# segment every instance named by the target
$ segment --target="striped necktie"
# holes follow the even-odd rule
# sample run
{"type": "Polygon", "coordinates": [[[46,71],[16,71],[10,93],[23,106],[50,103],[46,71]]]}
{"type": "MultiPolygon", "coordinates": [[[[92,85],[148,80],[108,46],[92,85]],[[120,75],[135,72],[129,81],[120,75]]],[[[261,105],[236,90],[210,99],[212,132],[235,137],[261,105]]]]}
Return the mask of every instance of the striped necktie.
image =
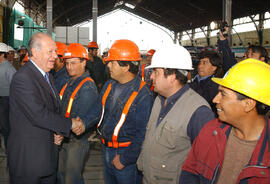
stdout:
{"type": "Polygon", "coordinates": [[[49,78],[49,74],[47,73],[45,73],[45,76],[44,76],[51,89],[52,90],[55,97],[56,97],[55,93],[50,82],[49,78]]]}

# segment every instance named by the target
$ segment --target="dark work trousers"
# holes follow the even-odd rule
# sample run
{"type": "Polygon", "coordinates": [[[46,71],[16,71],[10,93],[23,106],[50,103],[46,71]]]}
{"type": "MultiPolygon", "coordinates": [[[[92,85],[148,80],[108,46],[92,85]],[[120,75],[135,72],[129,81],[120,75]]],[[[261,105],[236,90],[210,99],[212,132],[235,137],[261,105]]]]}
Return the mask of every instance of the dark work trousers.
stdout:
{"type": "Polygon", "coordinates": [[[0,97],[0,130],[3,136],[4,136],[4,140],[5,148],[7,148],[7,141],[10,129],[9,122],[9,97],[7,96],[3,96],[5,97],[0,97]]]}
{"type": "Polygon", "coordinates": [[[10,184],[55,184],[56,182],[56,174],[52,174],[52,175],[41,177],[36,176],[32,176],[26,177],[27,176],[21,177],[12,177],[11,175],[10,180],[10,184]]]}

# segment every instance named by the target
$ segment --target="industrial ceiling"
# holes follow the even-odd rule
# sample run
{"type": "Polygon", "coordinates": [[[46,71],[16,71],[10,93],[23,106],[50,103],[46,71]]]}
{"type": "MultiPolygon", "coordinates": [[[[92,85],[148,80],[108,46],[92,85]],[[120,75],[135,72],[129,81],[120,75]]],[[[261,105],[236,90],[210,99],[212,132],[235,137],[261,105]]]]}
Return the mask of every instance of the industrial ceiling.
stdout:
{"type": "MultiPolygon", "coordinates": [[[[122,1],[118,0],[98,0],[98,16],[100,16],[110,12],[116,9],[121,8],[153,22],[154,22],[171,30],[177,32],[188,30],[208,25],[213,21],[222,19],[222,4],[223,0],[126,0],[122,1]],[[133,9],[126,6],[126,2],[136,7],[133,9]]],[[[53,26],[71,26],[92,19],[92,0],[53,0],[53,26]]],[[[256,14],[263,13],[270,10],[270,0],[232,0],[232,17],[233,19],[256,14]]],[[[16,0],[26,7],[26,14],[33,18],[37,23],[46,22],[46,0],[16,0]]]]}

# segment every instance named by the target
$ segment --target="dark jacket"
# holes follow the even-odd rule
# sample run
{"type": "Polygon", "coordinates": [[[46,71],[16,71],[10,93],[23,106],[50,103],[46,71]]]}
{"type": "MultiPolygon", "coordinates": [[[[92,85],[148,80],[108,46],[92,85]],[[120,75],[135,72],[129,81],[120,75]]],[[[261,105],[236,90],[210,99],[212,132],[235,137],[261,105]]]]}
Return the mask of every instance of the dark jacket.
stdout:
{"type": "MultiPolygon", "coordinates": [[[[183,184],[187,183],[190,184],[213,184],[217,183],[218,176],[221,170],[224,158],[224,155],[227,142],[232,126],[225,124],[221,122],[216,119],[214,119],[204,126],[197,138],[193,144],[187,158],[184,163],[182,167],[182,173],[180,179],[180,183],[183,184]]],[[[267,121],[264,129],[259,139],[248,164],[242,171],[239,176],[236,183],[245,184],[270,184],[270,122],[266,120],[267,121]]]]}
{"type": "Polygon", "coordinates": [[[212,75],[206,78],[207,79],[201,80],[199,81],[197,77],[189,84],[191,88],[199,94],[208,102],[211,107],[212,111],[216,114],[216,109],[215,105],[212,101],[215,96],[217,95],[218,91],[218,84],[214,83],[211,79],[213,77],[212,75]]]}
{"type": "Polygon", "coordinates": [[[54,133],[58,133],[69,137],[72,121],[60,115],[60,102],[55,88],[53,84],[54,93],[42,74],[34,65],[30,60],[14,75],[10,89],[10,134],[8,140],[8,159],[10,175],[12,177],[22,177],[47,176],[56,173],[56,169],[58,164],[58,148],[54,143],[54,133]]]}
{"type": "Polygon", "coordinates": [[[225,40],[218,40],[218,49],[222,52],[223,58],[223,63],[222,68],[225,74],[233,65],[234,65],[238,62],[237,61],[235,58],[233,53],[232,52],[227,39],[225,40]]]}
{"type": "Polygon", "coordinates": [[[49,72],[53,75],[54,79],[55,86],[59,94],[62,88],[66,83],[70,77],[69,76],[66,68],[65,66],[63,67],[57,72],[53,71],[49,72]]]}
{"type": "Polygon", "coordinates": [[[105,82],[106,81],[105,66],[102,61],[101,58],[97,57],[98,56],[93,56],[94,60],[93,62],[92,62],[88,60],[86,64],[86,70],[89,71],[90,76],[92,77],[96,84],[96,85],[101,84],[103,85],[105,82]]]}

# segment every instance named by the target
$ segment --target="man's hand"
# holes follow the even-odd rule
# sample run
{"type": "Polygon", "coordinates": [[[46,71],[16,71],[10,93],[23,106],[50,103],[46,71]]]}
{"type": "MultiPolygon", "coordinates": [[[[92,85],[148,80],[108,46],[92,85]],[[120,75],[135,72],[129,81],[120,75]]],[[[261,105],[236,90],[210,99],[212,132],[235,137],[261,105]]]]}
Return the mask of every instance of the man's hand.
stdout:
{"type": "MultiPolygon", "coordinates": [[[[219,32],[219,39],[222,40],[226,40],[226,38],[221,31],[220,29],[219,32]]],[[[229,31],[229,27],[224,27],[226,33],[230,32],[229,31]]]]}
{"type": "Polygon", "coordinates": [[[64,138],[64,136],[56,134],[54,134],[54,144],[59,145],[57,146],[61,145],[62,142],[64,138]]]}
{"type": "Polygon", "coordinates": [[[119,170],[121,170],[125,167],[120,161],[120,156],[121,155],[117,154],[112,161],[112,166],[113,164],[115,168],[119,170]]]}
{"type": "Polygon", "coordinates": [[[85,132],[85,127],[82,121],[78,116],[75,120],[73,117],[72,122],[72,131],[77,135],[79,135],[85,132]]]}

